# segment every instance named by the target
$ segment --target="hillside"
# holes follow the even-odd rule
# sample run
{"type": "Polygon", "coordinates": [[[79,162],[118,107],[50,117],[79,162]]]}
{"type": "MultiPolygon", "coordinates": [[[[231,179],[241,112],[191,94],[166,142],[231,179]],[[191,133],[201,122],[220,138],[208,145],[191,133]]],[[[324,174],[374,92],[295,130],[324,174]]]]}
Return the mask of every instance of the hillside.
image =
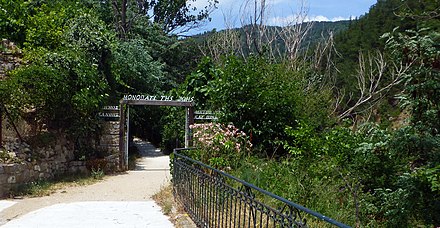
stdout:
{"type": "Polygon", "coordinates": [[[399,32],[403,32],[409,30],[417,30],[421,28],[429,28],[434,31],[440,31],[440,20],[438,20],[438,7],[440,4],[439,0],[426,0],[422,1],[416,0],[379,0],[376,4],[371,7],[368,13],[349,25],[347,29],[338,34],[335,38],[335,46],[340,55],[336,60],[338,69],[340,72],[339,77],[339,87],[343,87],[347,84],[351,84],[350,76],[356,72],[353,66],[357,66],[359,51],[366,52],[371,52],[377,50],[383,50],[385,46],[385,40],[380,38],[382,35],[395,29],[399,32]]]}
{"type": "MultiPolygon", "coordinates": [[[[306,22],[302,24],[298,25],[304,28],[310,25],[311,27],[304,38],[301,44],[303,48],[314,46],[318,42],[329,37],[329,33],[338,34],[348,29],[352,21],[338,21],[336,22],[306,22]]],[[[276,26],[265,26],[265,38],[260,42],[265,43],[269,43],[268,38],[273,39],[273,42],[271,42],[272,48],[276,47],[281,53],[285,53],[285,45],[280,34],[282,27],[276,26]]],[[[246,55],[247,55],[251,52],[246,47],[246,33],[251,34],[257,34],[257,28],[253,28],[249,24],[240,28],[236,28],[232,30],[232,32],[239,34],[241,44],[238,45],[243,48],[244,46],[246,55]]],[[[207,32],[193,36],[193,42],[200,44],[202,44],[208,40],[212,37],[224,34],[231,31],[223,30],[218,31],[214,30],[207,32]]],[[[256,50],[252,50],[253,53],[256,50]]]]}

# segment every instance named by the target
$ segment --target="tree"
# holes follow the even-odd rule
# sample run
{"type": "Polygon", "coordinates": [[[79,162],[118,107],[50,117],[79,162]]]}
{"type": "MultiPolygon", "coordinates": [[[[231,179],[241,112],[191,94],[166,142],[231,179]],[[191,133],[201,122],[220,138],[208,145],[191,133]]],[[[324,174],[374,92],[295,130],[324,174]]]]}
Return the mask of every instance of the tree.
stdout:
{"type": "Polygon", "coordinates": [[[356,75],[357,83],[357,94],[349,94],[348,102],[353,104],[343,107],[340,105],[344,99],[344,93],[338,93],[343,95],[337,97],[335,103],[335,111],[339,111],[338,118],[341,119],[346,118],[356,114],[368,112],[374,107],[375,107],[380,100],[387,96],[389,91],[400,84],[403,80],[404,76],[410,68],[413,63],[412,62],[402,63],[388,63],[385,59],[382,53],[379,52],[375,55],[370,54],[366,57],[361,52],[359,55],[359,64],[358,71],[356,75]],[[354,101],[350,100],[355,97],[354,101]]]}
{"type": "Polygon", "coordinates": [[[412,65],[404,76],[405,88],[402,98],[405,106],[411,107],[412,113],[412,122],[421,132],[434,135],[440,135],[440,102],[438,98],[440,95],[440,48],[439,44],[440,38],[440,33],[427,28],[416,31],[409,30],[405,33],[390,33],[386,34],[388,47],[398,62],[407,63],[412,63],[412,65]]]}
{"type": "Polygon", "coordinates": [[[14,1],[6,0],[0,0],[0,33],[3,39],[8,39],[13,41],[21,45],[24,43],[26,37],[26,33],[25,33],[27,21],[26,15],[28,14],[28,9],[25,4],[23,0],[14,1]]]}
{"type": "Polygon", "coordinates": [[[134,23],[140,18],[144,17],[160,25],[163,31],[168,34],[173,32],[180,33],[186,32],[193,28],[198,26],[206,20],[209,20],[209,15],[215,7],[218,2],[217,0],[208,0],[206,6],[202,9],[198,9],[190,4],[196,1],[194,0],[187,1],[185,0],[136,0],[113,0],[111,4],[112,4],[114,11],[116,28],[121,38],[125,38],[127,33],[132,29],[134,23]]]}

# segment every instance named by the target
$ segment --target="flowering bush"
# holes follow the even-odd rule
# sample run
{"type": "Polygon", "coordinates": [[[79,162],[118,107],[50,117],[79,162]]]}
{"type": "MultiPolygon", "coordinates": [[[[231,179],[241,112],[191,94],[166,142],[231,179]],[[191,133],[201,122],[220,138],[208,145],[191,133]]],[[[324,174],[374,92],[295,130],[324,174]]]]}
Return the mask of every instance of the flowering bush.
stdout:
{"type": "Polygon", "coordinates": [[[240,157],[250,151],[252,145],[245,133],[241,131],[231,124],[227,125],[216,123],[209,123],[205,124],[196,124],[189,126],[193,130],[194,146],[198,147],[198,152],[195,156],[203,162],[218,168],[224,168],[233,166],[240,157]]]}

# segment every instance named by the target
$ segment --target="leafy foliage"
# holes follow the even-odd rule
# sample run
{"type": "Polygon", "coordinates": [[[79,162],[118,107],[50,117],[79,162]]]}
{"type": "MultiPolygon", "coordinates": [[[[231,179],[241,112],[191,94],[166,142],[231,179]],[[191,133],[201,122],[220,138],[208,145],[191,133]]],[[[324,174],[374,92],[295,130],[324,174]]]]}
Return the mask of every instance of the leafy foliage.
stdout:
{"type": "Polygon", "coordinates": [[[416,31],[410,30],[404,33],[386,33],[384,37],[388,37],[387,44],[393,55],[396,61],[410,63],[411,67],[405,78],[405,90],[403,96],[405,106],[409,106],[412,111],[412,121],[417,129],[428,134],[436,135],[440,134],[440,102],[438,98],[440,94],[440,32],[427,28],[416,31]]]}
{"type": "MultiPolygon", "coordinates": [[[[36,115],[36,122],[50,131],[66,131],[76,142],[77,158],[85,158],[99,156],[92,148],[93,141],[101,131],[97,115],[103,105],[116,103],[123,93],[161,93],[165,89],[175,86],[177,80],[182,80],[179,72],[183,70],[181,61],[186,61],[184,55],[177,57],[173,54],[180,49],[180,43],[175,36],[167,35],[167,31],[163,31],[161,25],[153,23],[146,15],[141,15],[142,10],[149,14],[153,6],[163,4],[164,17],[174,17],[168,10],[167,1],[145,1],[144,3],[132,1],[117,1],[114,9],[111,1],[72,1],[68,0],[44,1],[2,1],[0,13],[0,28],[4,36],[16,42],[22,47],[26,64],[9,74],[8,80],[0,82],[1,91],[0,95],[4,104],[14,111],[15,115],[31,112],[36,115]],[[126,30],[124,36],[120,36],[120,16],[117,7],[127,3],[124,13],[126,30]],[[147,4],[148,8],[140,8],[142,4],[147,4]]],[[[186,4],[175,2],[173,6],[177,17],[184,17],[188,20],[168,21],[169,25],[183,26],[187,23],[198,21],[208,16],[207,11],[199,19],[189,16],[193,10],[188,8],[186,4]]],[[[138,132],[147,131],[142,121],[135,121],[133,128],[138,132]]],[[[140,111],[133,117],[149,119],[147,112],[140,111]]]]}
{"type": "MultiPolygon", "coordinates": [[[[210,60],[206,60],[200,65],[199,70],[188,78],[184,88],[193,95],[199,107],[204,107],[221,112],[220,121],[226,123],[231,122],[251,136],[252,143],[262,151],[270,156],[276,154],[279,147],[274,141],[285,139],[284,128],[288,125],[295,126],[296,121],[302,119],[312,122],[316,127],[325,125],[331,122],[329,118],[329,95],[327,90],[315,90],[307,88],[308,82],[303,73],[293,71],[283,64],[272,64],[263,59],[255,57],[246,62],[234,57],[228,57],[221,66],[215,66],[210,60]]],[[[278,154],[284,154],[281,150],[278,154]]]]}
{"type": "MultiPolygon", "coordinates": [[[[392,62],[395,57],[393,53],[388,56],[390,50],[398,51],[402,51],[401,47],[396,47],[390,48],[385,39],[380,39],[384,33],[391,33],[394,29],[394,33],[403,32],[407,30],[412,30],[417,31],[423,28],[429,28],[437,32],[440,28],[438,6],[439,2],[436,0],[385,0],[379,1],[369,9],[368,14],[362,16],[357,20],[353,20],[350,24],[347,30],[340,33],[335,36],[335,47],[338,53],[338,57],[334,59],[336,71],[332,72],[335,82],[337,90],[342,91],[345,95],[342,106],[351,107],[355,102],[358,96],[356,92],[356,77],[359,74],[353,66],[357,65],[359,53],[371,53],[378,50],[386,52],[385,59],[386,62],[392,62]]],[[[385,116],[395,110],[395,96],[404,89],[403,86],[398,86],[386,95],[381,103],[383,108],[375,107],[380,111],[379,115],[385,116]]],[[[393,75],[386,73],[384,79],[387,80],[393,75]]],[[[392,68],[387,68],[387,72],[392,68]]]]}

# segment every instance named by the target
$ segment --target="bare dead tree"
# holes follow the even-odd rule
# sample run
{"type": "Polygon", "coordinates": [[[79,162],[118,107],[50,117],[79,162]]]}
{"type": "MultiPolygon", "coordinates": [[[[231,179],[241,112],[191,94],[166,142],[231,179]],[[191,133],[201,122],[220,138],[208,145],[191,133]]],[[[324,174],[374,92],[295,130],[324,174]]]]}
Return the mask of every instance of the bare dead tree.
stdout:
{"type": "MultiPolygon", "coordinates": [[[[359,55],[359,61],[358,72],[356,76],[357,82],[357,98],[350,107],[345,108],[344,110],[339,112],[338,116],[339,120],[345,118],[353,114],[365,112],[372,109],[391,89],[402,82],[403,77],[413,63],[400,64],[388,63],[381,52],[377,52],[374,56],[369,53],[366,58],[365,55],[361,53],[359,55]],[[385,74],[390,75],[390,78],[385,78],[385,74]]],[[[335,102],[335,110],[340,110],[344,97],[344,93],[340,92],[335,102]]],[[[350,94],[347,103],[351,102],[355,94],[350,94]]]]}
{"type": "Polygon", "coordinates": [[[300,1],[300,3],[298,11],[293,13],[291,19],[284,22],[286,23],[282,28],[281,33],[280,31],[280,36],[283,41],[285,45],[286,52],[285,56],[288,61],[294,66],[295,63],[298,59],[302,50],[301,49],[303,46],[303,42],[306,37],[313,26],[314,22],[306,22],[308,15],[308,10],[305,5],[305,1],[300,1]]]}
{"type": "Polygon", "coordinates": [[[244,56],[246,52],[251,53],[255,52],[259,55],[263,55],[265,51],[265,47],[271,46],[276,39],[276,33],[269,33],[267,25],[267,18],[269,14],[269,9],[270,7],[266,0],[247,0],[240,6],[240,13],[241,17],[240,20],[242,28],[244,28],[244,39],[247,50],[242,50],[244,56]]]}
{"type": "MultiPolygon", "coordinates": [[[[238,55],[242,55],[242,57],[245,57],[241,51],[242,48],[239,30],[234,28],[236,23],[234,21],[235,17],[231,14],[227,15],[223,10],[222,12],[224,20],[225,29],[220,32],[216,32],[211,34],[205,39],[203,44],[199,45],[199,49],[204,56],[210,56],[214,61],[219,62],[222,56],[227,55],[233,54],[238,55]]],[[[231,12],[232,10],[228,11],[231,12]]]]}
{"type": "Polygon", "coordinates": [[[308,22],[308,9],[306,6],[306,0],[298,0],[298,10],[292,13],[292,16],[280,20],[282,27],[273,27],[269,28],[268,22],[271,6],[268,0],[245,0],[240,7],[240,15],[239,22],[242,28],[241,32],[237,30],[232,29],[235,24],[230,22],[233,21],[232,15],[224,15],[225,23],[227,27],[221,35],[213,34],[203,46],[202,51],[205,55],[209,55],[216,59],[221,55],[233,53],[241,55],[245,59],[252,53],[265,56],[277,60],[284,60],[290,63],[293,68],[301,68],[306,62],[314,67],[314,69],[321,69],[324,67],[329,73],[331,67],[334,67],[331,57],[335,52],[332,32],[327,36],[322,35],[322,42],[320,42],[310,56],[304,55],[309,48],[304,42],[314,24],[313,22],[308,22]]]}
{"type": "Polygon", "coordinates": [[[332,60],[334,55],[338,55],[338,53],[335,47],[334,42],[334,37],[333,32],[330,31],[326,37],[322,32],[321,37],[322,42],[317,43],[317,44],[314,50],[314,56],[313,54],[314,59],[312,63],[313,63],[313,67],[315,70],[324,69],[325,72],[330,72],[332,68],[333,69],[337,68],[332,60]]]}
{"type": "MultiPolygon", "coordinates": [[[[303,58],[299,63],[297,60],[291,62],[291,67],[295,67],[297,63],[304,64],[308,64],[308,65],[314,73],[312,77],[308,79],[308,84],[305,90],[309,90],[313,89],[318,90],[329,89],[333,91],[336,90],[336,78],[334,72],[339,72],[337,67],[333,60],[335,55],[339,55],[335,47],[333,34],[330,30],[327,35],[321,34],[321,38],[319,42],[315,46],[310,55],[306,55],[302,54],[303,58]]],[[[310,46],[304,47],[303,52],[309,53],[310,46]]]]}
{"type": "Polygon", "coordinates": [[[240,35],[238,30],[230,29],[226,29],[220,33],[215,33],[211,35],[205,40],[203,45],[199,46],[201,53],[206,56],[210,56],[214,61],[219,62],[222,56],[236,53],[240,53],[241,47],[240,35]]]}

